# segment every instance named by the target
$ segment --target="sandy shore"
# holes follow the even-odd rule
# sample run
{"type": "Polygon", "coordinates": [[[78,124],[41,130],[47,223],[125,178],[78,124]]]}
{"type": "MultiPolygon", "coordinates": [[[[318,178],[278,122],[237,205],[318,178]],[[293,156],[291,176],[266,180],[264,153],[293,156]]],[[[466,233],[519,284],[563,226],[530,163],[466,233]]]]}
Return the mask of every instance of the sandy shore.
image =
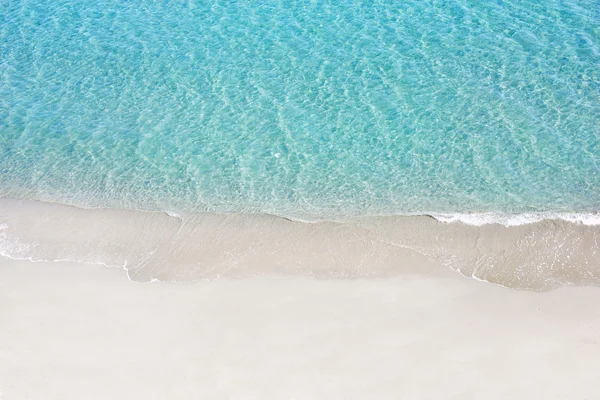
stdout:
{"type": "Polygon", "coordinates": [[[410,274],[388,279],[320,280],[309,278],[278,278],[226,279],[182,285],[164,283],[140,284],[129,281],[122,270],[71,263],[36,263],[0,258],[0,389],[2,400],[25,399],[394,399],[504,399],[508,398],[575,399],[600,397],[600,307],[600,288],[568,287],[540,293],[508,289],[464,278],[452,272],[423,276],[410,274]]]}
{"type": "Polygon", "coordinates": [[[445,223],[426,215],[414,216],[358,217],[339,221],[299,222],[272,215],[196,213],[177,215],[165,212],[118,209],[86,209],[60,204],[0,198],[0,254],[11,258],[53,261],[64,260],[125,267],[130,278],[137,282],[162,281],[184,283],[221,277],[242,278],[265,276],[309,276],[323,278],[375,278],[401,276],[407,273],[431,274],[440,271],[454,270],[465,276],[509,287],[542,290],[571,285],[600,285],[600,225],[560,219],[550,219],[514,226],[491,224],[476,226],[459,222],[445,223]]]}

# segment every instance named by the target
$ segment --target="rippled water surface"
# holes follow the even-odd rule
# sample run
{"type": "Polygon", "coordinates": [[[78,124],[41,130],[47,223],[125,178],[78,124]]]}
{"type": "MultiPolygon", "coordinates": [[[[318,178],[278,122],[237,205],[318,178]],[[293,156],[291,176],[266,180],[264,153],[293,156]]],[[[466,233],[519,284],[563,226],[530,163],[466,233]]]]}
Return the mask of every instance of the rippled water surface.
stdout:
{"type": "Polygon", "coordinates": [[[84,205],[155,209],[266,212],[289,216],[491,211],[514,213],[538,211],[592,211],[600,209],[600,1],[329,1],[239,1],[5,0],[0,3],[0,194],[84,205]]]}

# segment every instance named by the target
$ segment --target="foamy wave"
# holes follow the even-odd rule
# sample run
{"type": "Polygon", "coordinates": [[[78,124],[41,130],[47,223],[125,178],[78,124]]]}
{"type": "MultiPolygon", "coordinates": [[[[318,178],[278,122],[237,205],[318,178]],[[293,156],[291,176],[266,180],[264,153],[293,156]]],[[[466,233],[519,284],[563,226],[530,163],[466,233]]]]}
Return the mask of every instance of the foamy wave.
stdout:
{"type": "Polygon", "coordinates": [[[165,211],[166,214],[170,217],[175,218],[182,219],[182,215],[178,213],[171,211],[165,211]]]}
{"type": "Polygon", "coordinates": [[[20,242],[16,237],[9,238],[8,231],[8,224],[0,224],[0,255],[9,258],[20,259],[20,258],[24,259],[29,258],[22,255],[28,253],[30,246],[25,243],[20,242]]]}
{"type": "Polygon", "coordinates": [[[491,213],[442,214],[432,214],[431,216],[437,220],[446,223],[454,223],[458,222],[469,225],[480,226],[491,224],[498,224],[508,227],[536,223],[545,220],[560,220],[589,226],[600,225],[600,213],[533,213],[513,214],[491,213]]]}

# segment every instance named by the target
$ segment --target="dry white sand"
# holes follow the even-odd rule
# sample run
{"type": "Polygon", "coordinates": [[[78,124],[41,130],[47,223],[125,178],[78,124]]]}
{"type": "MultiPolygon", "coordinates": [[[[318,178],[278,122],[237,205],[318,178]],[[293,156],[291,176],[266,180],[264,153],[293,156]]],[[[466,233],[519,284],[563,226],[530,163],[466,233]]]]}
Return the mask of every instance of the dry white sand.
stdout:
{"type": "Polygon", "coordinates": [[[451,273],[435,276],[407,275],[389,279],[319,280],[308,278],[259,278],[205,282],[190,284],[139,284],[128,281],[123,271],[97,266],[60,263],[34,263],[0,258],[0,399],[4,400],[39,399],[509,399],[600,399],[600,288],[566,288],[540,293],[512,290],[470,280],[451,273]]]}

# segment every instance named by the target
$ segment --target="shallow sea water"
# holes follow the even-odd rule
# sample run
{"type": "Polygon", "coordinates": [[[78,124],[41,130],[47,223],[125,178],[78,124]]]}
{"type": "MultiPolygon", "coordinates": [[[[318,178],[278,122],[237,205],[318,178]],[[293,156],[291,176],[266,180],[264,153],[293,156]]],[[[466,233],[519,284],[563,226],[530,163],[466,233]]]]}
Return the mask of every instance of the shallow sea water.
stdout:
{"type": "Polygon", "coordinates": [[[407,1],[401,2],[355,1],[175,1],[5,0],[0,6],[0,195],[89,206],[186,211],[259,212],[294,217],[326,218],[355,215],[486,212],[518,213],[598,211],[600,195],[600,1],[407,1]]]}

